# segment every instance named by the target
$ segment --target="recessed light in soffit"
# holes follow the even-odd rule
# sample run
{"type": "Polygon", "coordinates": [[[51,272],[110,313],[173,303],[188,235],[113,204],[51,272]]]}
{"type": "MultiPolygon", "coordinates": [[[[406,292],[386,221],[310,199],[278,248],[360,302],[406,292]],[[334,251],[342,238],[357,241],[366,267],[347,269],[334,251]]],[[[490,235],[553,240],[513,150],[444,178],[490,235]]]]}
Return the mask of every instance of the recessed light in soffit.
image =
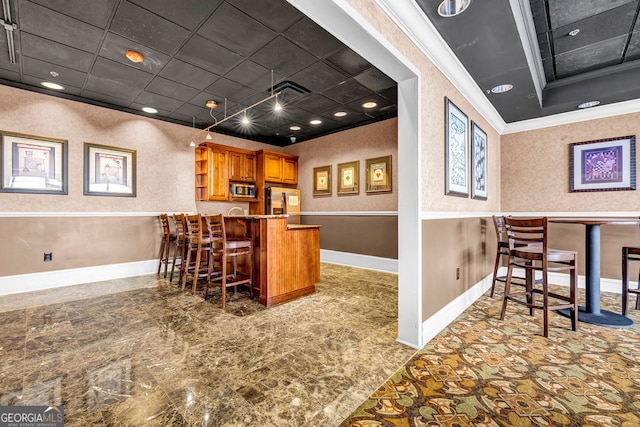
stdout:
{"type": "Polygon", "coordinates": [[[599,101],[593,100],[595,101],[590,101],[582,103],[578,105],[578,108],[582,109],[594,107],[600,104],[600,101],[599,101]]]}
{"type": "Polygon", "coordinates": [[[493,87],[491,90],[492,93],[498,94],[507,92],[513,89],[513,85],[509,84],[503,84],[493,87]]]}
{"type": "Polygon", "coordinates": [[[470,6],[471,0],[445,0],[438,6],[437,11],[439,15],[446,18],[455,16],[463,12],[470,6]]]}

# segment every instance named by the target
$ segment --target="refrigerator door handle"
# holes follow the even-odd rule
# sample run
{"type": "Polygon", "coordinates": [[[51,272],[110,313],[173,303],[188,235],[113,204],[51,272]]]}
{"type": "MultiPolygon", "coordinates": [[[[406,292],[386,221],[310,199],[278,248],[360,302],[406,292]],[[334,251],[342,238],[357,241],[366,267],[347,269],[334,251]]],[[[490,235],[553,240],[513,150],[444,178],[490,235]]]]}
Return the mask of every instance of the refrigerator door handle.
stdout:
{"type": "Polygon", "coordinates": [[[287,199],[286,194],[287,193],[283,192],[281,194],[281,205],[283,213],[283,214],[287,214],[287,199]]]}

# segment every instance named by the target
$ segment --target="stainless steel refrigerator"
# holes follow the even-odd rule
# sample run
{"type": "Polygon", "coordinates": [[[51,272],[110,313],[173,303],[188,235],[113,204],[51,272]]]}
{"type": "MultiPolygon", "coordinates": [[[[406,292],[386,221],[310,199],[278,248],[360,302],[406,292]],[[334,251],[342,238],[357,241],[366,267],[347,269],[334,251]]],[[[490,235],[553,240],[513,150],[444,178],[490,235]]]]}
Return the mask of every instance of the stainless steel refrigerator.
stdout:
{"type": "Polygon", "coordinates": [[[289,215],[288,219],[288,223],[296,224],[300,224],[300,190],[298,189],[281,187],[265,187],[265,214],[270,215],[276,215],[285,214],[289,215]]]}

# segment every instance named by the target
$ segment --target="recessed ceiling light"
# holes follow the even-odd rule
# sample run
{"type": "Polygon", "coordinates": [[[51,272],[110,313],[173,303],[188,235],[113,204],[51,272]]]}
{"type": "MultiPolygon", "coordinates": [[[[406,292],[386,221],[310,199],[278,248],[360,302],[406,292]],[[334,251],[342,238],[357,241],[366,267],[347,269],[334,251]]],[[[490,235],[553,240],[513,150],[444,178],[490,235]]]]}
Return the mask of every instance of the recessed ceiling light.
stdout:
{"type": "Polygon", "coordinates": [[[125,51],[125,55],[131,62],[138,63],[143,62],[144,58],[144,56],[140,53],[136,51],[130,50],[125,51]]]}
{"type": "Polygon", "coordinates": [[[573,36],[572,37],[577,35],[580,31],[580,29],[573,29],[575,30],[571,30],[568,34],[569,36],[573,36]]]}
{"type": "Polygon", "coordinates": [[[343,111],[339,111],[332,114],[336,117],[343,117],[347,115],[347,113],[343,111]]]}
{"type": "Polygon", "coordinates": [[[142,110],[143,111],[147,113],[154,114],[158,113],[158,110],[154,108],[150,107],[143,107],[142,110]]]}
{"type": "Polygon", "coordinates": [[[49,75],[50,74],[53,77],[58,77],[59,75],[59,73],[55,71],[50,71],[49,75]]]}
{"type": "Polygon", "coordinates": [[[509,84],[504,84],[493,87],[491,90],[492,93],[497,93],[495,94],[507,92],[513,89],[513,85],[509,84]]]}
{"type": "Polygon", "coordinates": [[[600,104],[600,101],[588,101],[590,102],[585,102],[578,105],[578,108],[583,109],[592,107],[596,106],[600,104]]]}
{"type": "Polygon", "coordinates": [[[440,16],[445,17],[452,17],[457,15],[465,11],[469,6],[472,0],[444,0],[438,7],[437,11],[440,16]]]}
{"type": "Polygon", "coordinates": [[[310,121],[310,124],[314,125],[318,125],[322,123],[322,121],[318,119],[315,119],[310,121]]]}
{"type": "Polygon", "coordinates": [[[366,102],[362,104],[362,107],[368,109],[373,108],[377,106],[377,104],[378,103],[370,101],[372,102],[366,102]]]}
{"type": "Polygon", "coordinates": [[[297,131],[301,130],[301,127],[296,125],[293,125],[292,127],[291,125],[289,129],[293,131],[297,131]]]}
{"type": "Polygon", "coordinates": [[[65,89],[63,86],[56,83],[48,82],[44,81],[46,82],[41,82],[41,85],[47,88],[57,90],[63,90],[65,89]]]}

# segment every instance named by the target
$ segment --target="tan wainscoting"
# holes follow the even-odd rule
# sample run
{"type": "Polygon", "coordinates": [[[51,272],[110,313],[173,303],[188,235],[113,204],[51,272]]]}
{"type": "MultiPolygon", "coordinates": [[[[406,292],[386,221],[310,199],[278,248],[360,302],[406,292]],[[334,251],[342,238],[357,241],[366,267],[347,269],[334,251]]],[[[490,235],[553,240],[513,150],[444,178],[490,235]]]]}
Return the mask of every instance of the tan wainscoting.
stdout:
{"type": "Polygon", "coordinates": [[[2,240],[0,247],[0,276],[7,276],[132,262],[143,261],[157,258],[160,244],[161,228],[158,216],[63,216],[51,217],[37,216],[35,217],[0,217],[0,233],[2,240]],[[52,252],[53,258],[52,262],[43,262],[44,252],[52,252]]]}
{"type": "Polygon", "coordinates": [[[321,225],[320,234],[320,249],[393,259],[398,259],[398,220],[397,215],[347,215],[336,214],[330,215],[303,215],[301,220],[303,224],[316,224],[321,225]]]}

